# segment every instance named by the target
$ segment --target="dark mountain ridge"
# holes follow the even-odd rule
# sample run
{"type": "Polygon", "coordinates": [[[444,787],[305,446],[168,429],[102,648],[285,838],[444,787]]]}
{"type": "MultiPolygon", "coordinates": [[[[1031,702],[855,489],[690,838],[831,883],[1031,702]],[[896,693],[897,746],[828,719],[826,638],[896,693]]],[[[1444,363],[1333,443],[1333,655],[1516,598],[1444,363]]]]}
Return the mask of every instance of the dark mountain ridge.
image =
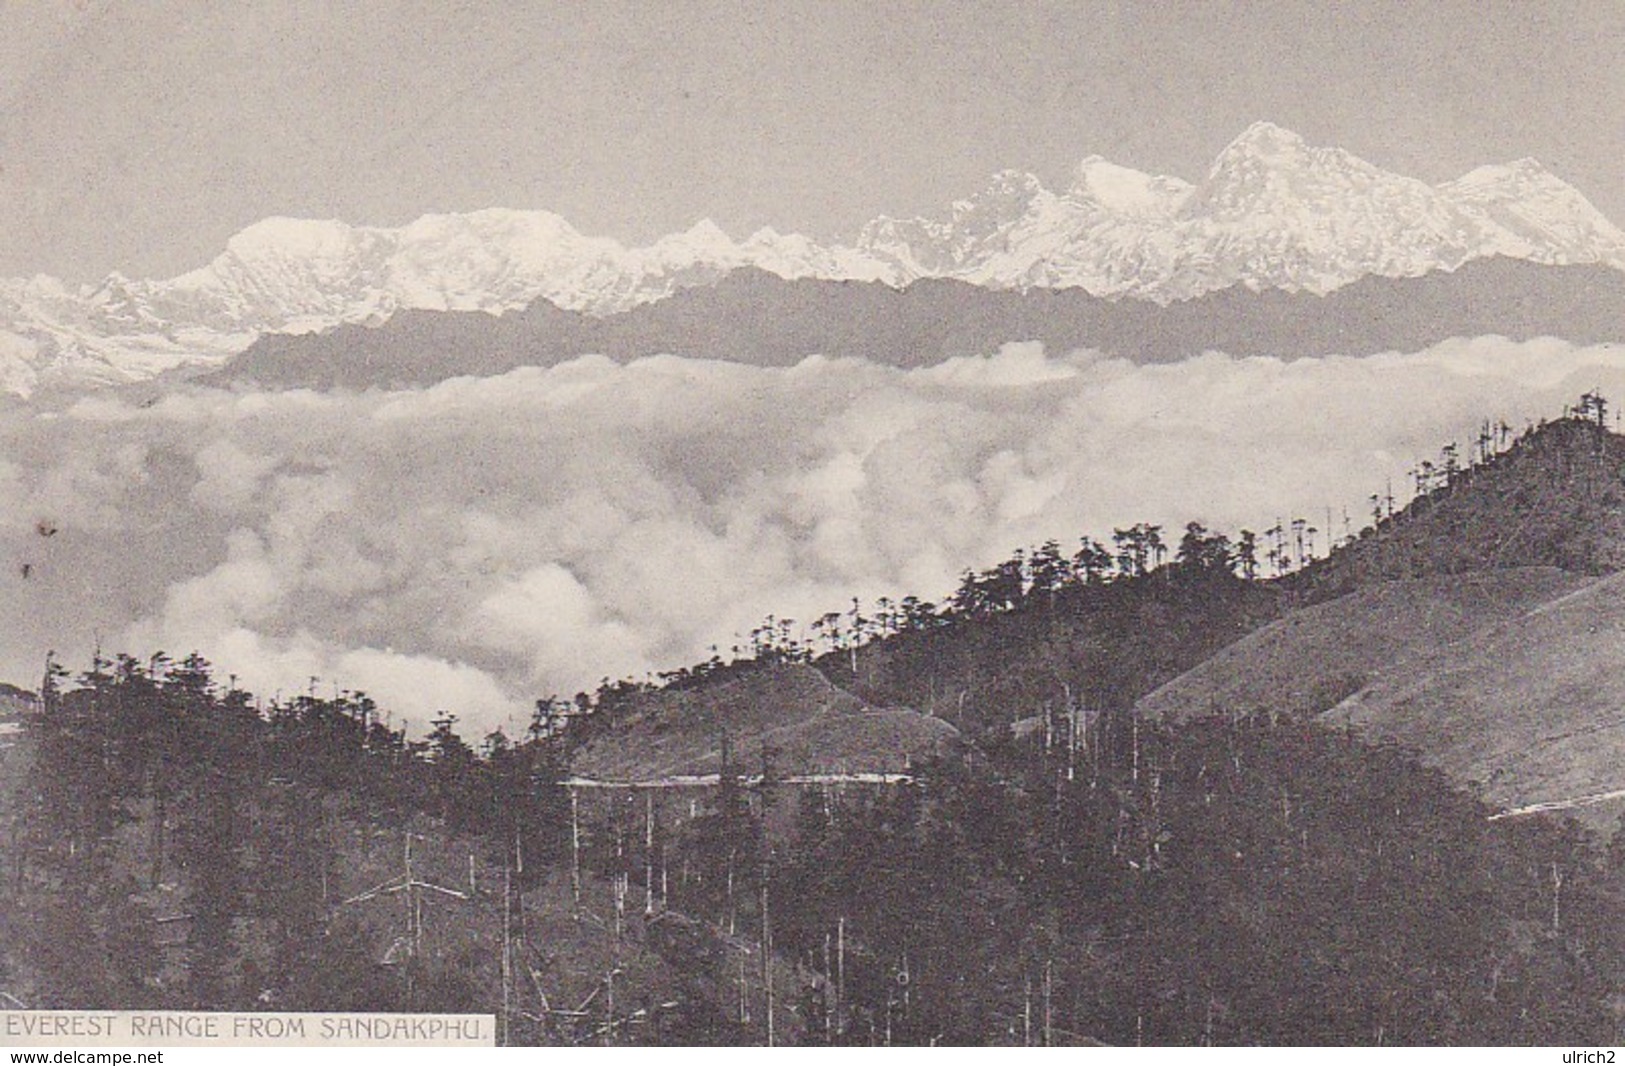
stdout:
{"type": "Polygon", "coordinates": [[[603,318],[570,312],[540,299],[523,311],[494,316],[478,312],[402,311],[379,326],[348,325],[315,335],[266,335],[225,365],[196,379],[211,386],[247,383],[269,388],[416,388],[455,376],[499,374],[521,366],[549,366],[591,352],[623,362],[659,353],[777,367],[793,365],[811,354],[858,358],[905,368],[933,365],[949,358],[991,353],[1008,341],[1041,341],[1051,353],[1090,348],[1140,363],[1176,361],[1209,350],[1240,356],[1364,355],[1384,351],[1416,351],[1452,336],[1560,337],[1575,343],[1625,342],[1625,274],[1602,266],[1548,266],[1500,257],[1468,263],[1456,270],[1402,279],[1368,277],[1324,296],[1232,288],[1168,305],[1094,297],[1080,289],[994,290],[955,280],[927,279],[898,290],[880,282],[785,280],[752,267],[734,271],[712,286],[686,289],[667,299],[603,318]]]}

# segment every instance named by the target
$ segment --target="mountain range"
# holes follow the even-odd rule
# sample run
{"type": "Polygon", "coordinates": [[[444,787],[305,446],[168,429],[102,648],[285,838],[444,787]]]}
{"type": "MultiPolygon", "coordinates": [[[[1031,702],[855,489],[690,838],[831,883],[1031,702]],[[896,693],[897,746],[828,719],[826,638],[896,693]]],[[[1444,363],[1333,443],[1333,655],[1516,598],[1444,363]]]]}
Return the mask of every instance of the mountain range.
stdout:
{"type": "Polygon", "coordinates": [[[1223,292],[1329,295],[1365,279],[1406,279],[1455,270],[1476,260],[1509,259],[1545,266],[1597,266],[1625,273],[1625,236],[1578,192],[1532,160],[1482,167],[1440,186],[1390,173],[1339,149],[1315,147],[1289,131],[1259,122],[1226,147],[1199,182],[1149,175],[1090,156],[1079,165],[1065,191],[1051,192],[1033,175],[1007,170],[936,218],[875,218],[846,246],[764,229],[738,242],[708,221],[640,248],[581,234],[554,213],[497,209],[425,217],[397,229],[271,217],[244,230],[208,265],[167,280],[137,280],[114,274],[98,285],[74,287],[48,277],[0,280],[0,390],[23,394],[55,384],[77,386],[142,380],[176,367],[222,364],[266,334],[306,334],[345,324],[377,325],[406,310],[506,313],[544,302],[593,319],[619,315],[750,269],[788,281],[867,282],[901,290],[921,281],[946,280],[994,291],[1067,290],[1102,300],[1166,308],[1223,292]]]}

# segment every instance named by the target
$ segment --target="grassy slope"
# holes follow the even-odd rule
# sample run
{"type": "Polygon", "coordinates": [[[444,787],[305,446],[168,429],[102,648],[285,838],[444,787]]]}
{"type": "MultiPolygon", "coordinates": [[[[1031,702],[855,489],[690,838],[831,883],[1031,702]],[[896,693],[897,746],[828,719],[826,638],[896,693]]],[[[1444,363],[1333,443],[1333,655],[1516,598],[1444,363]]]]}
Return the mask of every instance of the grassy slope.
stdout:
{"type": "Polygon", "coordinates": [[[780,773],[900,771],[912,761],[940,750],[957,732],[949,723],[903,708],[874,708],[836,687],[810,666],[796,665],[759,670],[712,687],[655,693],[644,697],[608,731],[578,755],[573,768],[578,774],[608,780],[632,780],[717,772],[721,765],[724,732],[739,768],[750,773],[760,768],[764,746],[772,749],[774,768],[780,773]]]}
{"type": "MultiPolygon", "coordinates": [[[[1413,748],[1459,780],[1478,783],[1490,801],[1508,807],[1562,800],[1625,787],[1625,673],[1619,669],[1625,650],[1625,575],[1614,575],[1482,631],[1457,644],[1432,650],[1326,713],[1323,720],[1413,748]]],[[[1602,828],[1612,829],[1621,807],[1607,804],[1576,810],[1576,814],[1602,828]]]]}
{"type": "Polygon", "coordinates": [[[1519,568],[1456,576],[1376,584],[1332,601],[1298,609],[1240,640],[1142,699],[1136,709],[1146,716],[1178,720],[1210,714],[1280,713],[1301,715],[1321,712],[1379,678],[1404,669],[1407,662],[1463,639],[1486,626],[1520,616],[1535,606],[1580,588],[1590,580],[1552,568],[1519,568]]]}
{"type": "Polygon", "coordinates": [[[1098,589],[1069,589],[1054,600],[948,627],[904,634],[863,647],[854,673],[845,654],[826,655],[817,665],[833,680],[871,702],[913,705],[948,720],[978,740],[1075,699],[1094,709],[1127,708],[1160,686],[1170,686],[1152,702],[1177,716],[1220,700],[1248,709],[1284,703],[1283,710],[1327,707],[1371,677],[1371,668],[1408,651],[1411,642],[1448,641],[1563,591],[1570,575],[1600,575],[1625,565],[1625,439],[1588,422],[1565,418],[1523,435],[1507,450],[1456,477],[1320,561],[1278,580],[1185,587],[1163,570],[1144,583],[1117,583],[1098,589]],[[1258,630],[1293,610],[1379,587],[1388,590],[1288,622],[1329,629],[1303,645],[1266,650],[1284,636],[1281,628],[1258,630]],[[1216,655],[1269,660],[1264,678],[1218,681],[1232,660],[1223,657],[1186,681],[1171,684],[1216,655]]]}

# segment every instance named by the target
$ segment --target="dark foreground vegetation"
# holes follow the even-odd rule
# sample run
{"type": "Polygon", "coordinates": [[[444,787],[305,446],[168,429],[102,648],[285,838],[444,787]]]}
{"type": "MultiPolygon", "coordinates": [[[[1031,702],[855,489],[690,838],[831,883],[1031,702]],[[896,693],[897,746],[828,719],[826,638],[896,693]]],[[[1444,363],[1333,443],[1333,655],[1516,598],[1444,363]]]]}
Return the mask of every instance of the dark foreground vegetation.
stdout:
{"type": "Polygon", "coordinates": [[[1625,994],[1625,850],[1556,818],[1502,819],[1412,755],[1297,719],[1235,708],[1182,724],[1137,719],[1136,698],[1287,607],[1395,575],[1531,564],[1610,569],[1622,453],[1595,396],[1579,414],[1514,440],[1491,431],[1469,461],[1429,480],[1406,509],[1374,503],[1375,523],[1320,559],[1285,529],[1235,541],[1193,525],[1170,552],[1150,526],[1071,555],[1045,545],[967,580],[946,609],[911,601],[821,619],[815,639],[771,619],[737,653],[651,683],[618,682],[570,701],[543,699],[526,737],[487,736],[471,747],[447,715],[425,739],[408,738],[362,694],[308,695],[266,706],[216,678],[201,658],[97,661],[71,681],[53,662],[0,755],[0,991],[31,1006],[474,1011],[498,1013],[509,1042],[1612,1044],[1625,994]],[[596,789],[570,780],[572,752],[615,733],[623,705],[788,662],[808,662],[873,705],[905,702],[955,722],[963,741],[897,785],[795,785],[771,749],[725,752],[716,787],[596,789]],[[1479,536],[1498,520],[1518,538],[1479,536]]]}

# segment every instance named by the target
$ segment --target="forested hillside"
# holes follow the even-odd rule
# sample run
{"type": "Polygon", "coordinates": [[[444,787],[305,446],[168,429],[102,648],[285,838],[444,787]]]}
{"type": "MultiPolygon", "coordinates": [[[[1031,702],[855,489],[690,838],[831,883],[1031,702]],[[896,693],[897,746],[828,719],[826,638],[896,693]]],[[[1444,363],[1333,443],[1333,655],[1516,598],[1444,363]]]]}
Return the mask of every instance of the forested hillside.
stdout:
{"type": "MultiPolygon", "coordinates": [[[[1454,586],[1427,593],[1463,604],[1438,630],[1545,602],[1615,564],[1625,442],[1606,431],[1606,402],[1590,395],[1574,415],[1517,436],[1492,430],[1467,459],[1419,470],[1418,497],[1403,508],[1378,496],[1372,529],[1335,537],[1302,519],[1234,537],[1192,523],[1177,540],[1144,523],[1068,550],[1052,541],[964,579],[949,603],[857,603],[804,625],[770,618],[725,658],[567,698],[543,697],[525,737],[460,738],[451,712],[414,738],[360,692],[261,702],[198,658],[96,661],[75,678],[50,662],[37,692],[12,701],[22,728],[0,739],[0,992],[30,1006],[492,1011],[511,1043],[1613,1043],[1625,981],[1625,853],[1560,817],[1503,818],[1415,751],[1245,705],[1197,716],[1135,714],[1138,699],[1284,613],[1356,591],[1382,605],[1388,577],[1426,575],[1434,582],[1505,566],[1555,565],[1490,605],[1454,586]],[[870,756],[885,781],[812,779],[870,756]]],[[[1344,613],[1354,627],[1385,624],[1382,608],[1344,613]]]]}

